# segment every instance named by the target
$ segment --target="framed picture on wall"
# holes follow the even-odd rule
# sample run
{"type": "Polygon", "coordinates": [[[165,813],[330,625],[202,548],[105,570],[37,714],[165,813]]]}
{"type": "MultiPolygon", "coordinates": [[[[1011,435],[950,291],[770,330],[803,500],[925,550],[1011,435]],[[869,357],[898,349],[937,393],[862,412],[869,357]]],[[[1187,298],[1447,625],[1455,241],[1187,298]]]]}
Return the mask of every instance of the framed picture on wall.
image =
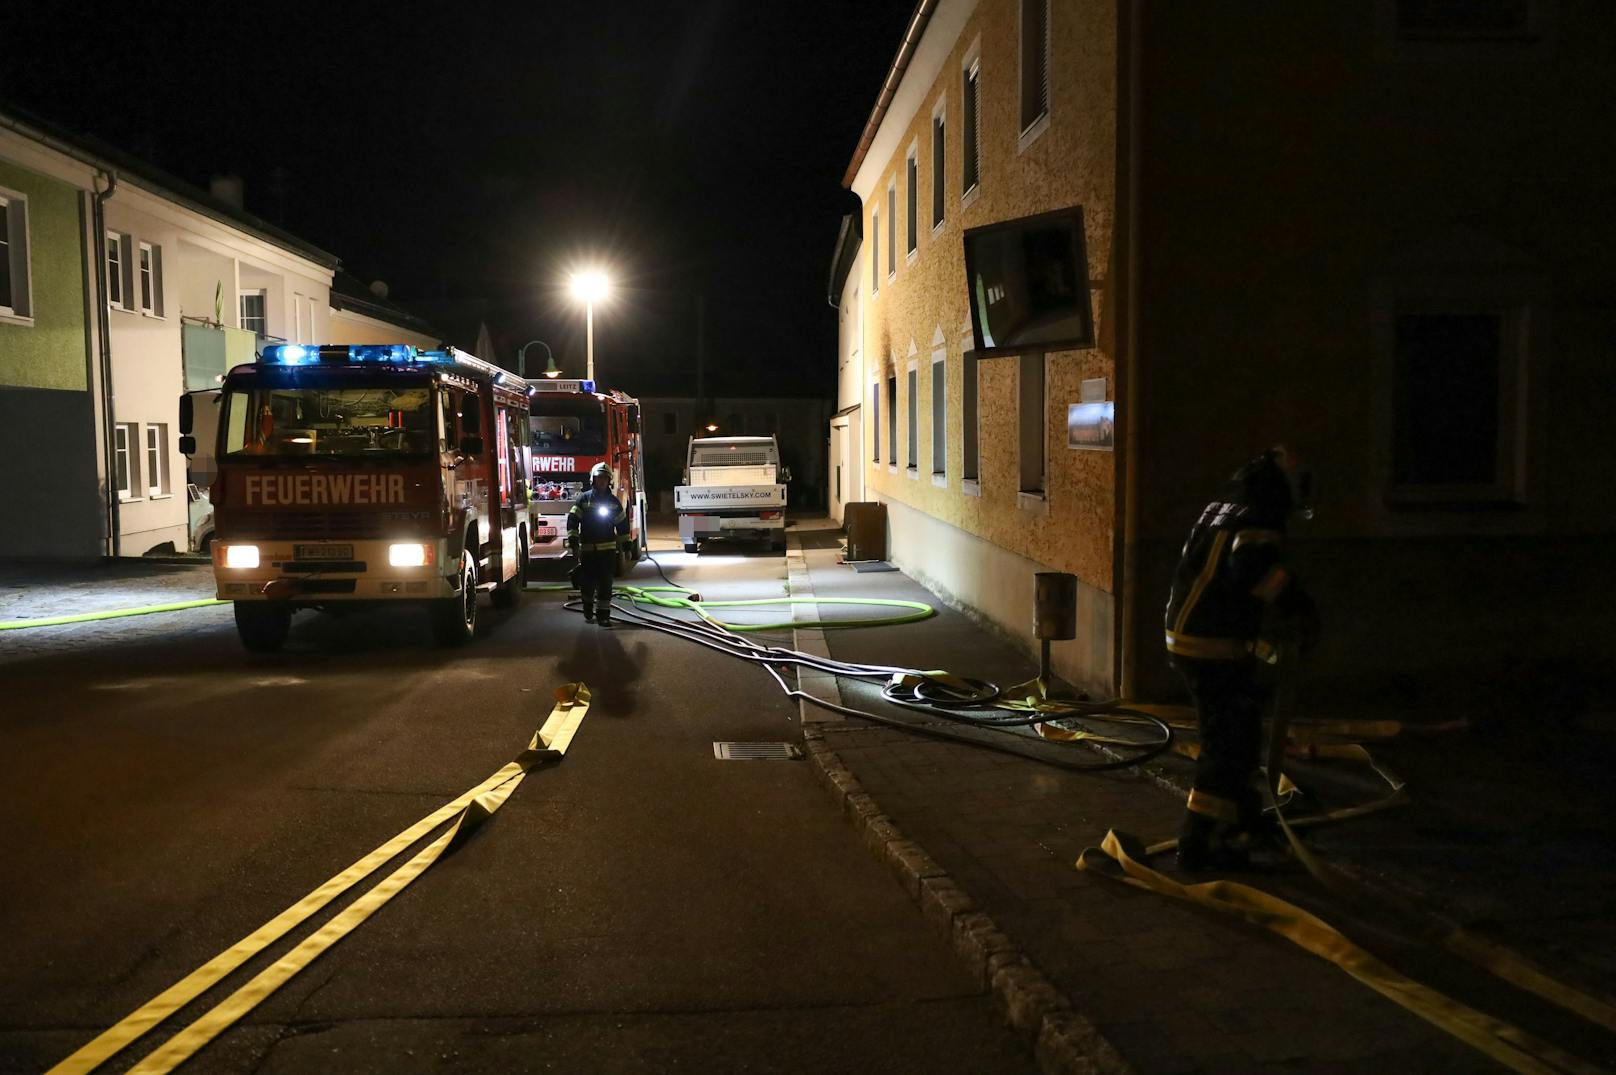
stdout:
{"type": "Polygon", "coordinates": [[[1114,401],[1104,401],[1068,404],[1068,447],[1074,449],[1114,451],[1114,401]]]}

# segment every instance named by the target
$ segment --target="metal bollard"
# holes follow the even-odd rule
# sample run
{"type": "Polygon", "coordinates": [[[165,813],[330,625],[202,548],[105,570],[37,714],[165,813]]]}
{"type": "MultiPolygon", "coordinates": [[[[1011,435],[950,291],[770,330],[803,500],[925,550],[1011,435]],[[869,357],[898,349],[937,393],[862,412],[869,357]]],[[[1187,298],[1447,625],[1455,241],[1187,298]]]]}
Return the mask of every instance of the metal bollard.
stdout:
{"type": "Polygon", "coordinates": [[[1074,574],[1059,572],[1040,572],[1035,574],[1034,613],[1034,635],[1040,641],[1040,680],[1048,680],[1050,673],[1050,640],[1073,640],[1076,636],[1076,614],[1077,580],[1074,574]]]}

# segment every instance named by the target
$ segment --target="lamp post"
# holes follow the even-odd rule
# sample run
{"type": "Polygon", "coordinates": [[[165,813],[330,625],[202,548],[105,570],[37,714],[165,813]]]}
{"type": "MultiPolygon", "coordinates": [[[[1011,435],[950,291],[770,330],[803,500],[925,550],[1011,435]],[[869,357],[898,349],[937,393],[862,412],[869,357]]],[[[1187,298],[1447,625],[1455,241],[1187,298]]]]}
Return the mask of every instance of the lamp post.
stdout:
{"type": "Polygon", "coordinates": [[[527,349],[534,345],[543,347],[547,355],[547,367],[542,375],[548,378],[558,377],[561,372],[555,363],[552,351],[543,340],[532,340],[522,346],[518,352],[519,375],[525,380],[525,354],[527,349]]]}
{"type": "Polygon", "coordinates": [[[587,379],[593,381],[595,377],[593,358],[593,306],[596,301],[605,297],[609,290],[609,282],[603,273],[591,271],[570,274],[570,290],[573,297],[584,302],[586,307],[586,349],[587,379]]]}

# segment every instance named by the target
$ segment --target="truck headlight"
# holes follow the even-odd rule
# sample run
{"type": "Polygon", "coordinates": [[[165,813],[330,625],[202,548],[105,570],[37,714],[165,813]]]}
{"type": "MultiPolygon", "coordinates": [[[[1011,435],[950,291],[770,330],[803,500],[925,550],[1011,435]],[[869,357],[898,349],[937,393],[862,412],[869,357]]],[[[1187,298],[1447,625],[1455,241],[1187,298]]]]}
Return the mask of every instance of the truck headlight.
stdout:
{"type": "Polygon", "coordinates": [[[416,543],[399,543],[389,545],[389,565],[393,567],[421,567],[430,562],[429,549],[427,545],[416,543]]]}
{"type": "Polygon", "coordinates": [[[235,569],[257,569],[260,565],[260,552],[258,547],[254,545],[246,545],[230,544],[225,547],[225,567],[235,569]]]}

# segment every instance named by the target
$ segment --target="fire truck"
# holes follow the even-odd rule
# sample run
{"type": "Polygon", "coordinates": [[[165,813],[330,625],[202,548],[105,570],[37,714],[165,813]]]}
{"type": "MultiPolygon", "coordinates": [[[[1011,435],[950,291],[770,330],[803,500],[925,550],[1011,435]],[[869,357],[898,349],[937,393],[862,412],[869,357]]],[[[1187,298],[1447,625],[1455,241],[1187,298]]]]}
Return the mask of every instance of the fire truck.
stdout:
{"type": "MultiPolygon", "coordinates": [[[[496,605],[515,606],[524,588],[531,527],[527,430],[530,391],[523,380],[461,351],[424,351],[404,344],[307,346],[284,344],[265,347],[256,362],[231,369],[220,394],[216,450],[217,474],[211,493],[215,530],[211,546],[218,598],[231,601],[240,638],[249,651],[274,651],[285,642],[294,610],[306,608],[340,612],[394,601],[424,605],[439,644],[462,645],[475,634],[479,593],[489,593],[496,605]]],[[[181,451],[196,451],[191,396],[180,398],[181,451]]]]}
{"type": "Polygon", "coordinates": [[[530,421],[535,529],[530,553],[535,560],[564,557],[567,515],[574,500],[588,488],[589,472],[596,463],[605,462],[615,471],[613,490],[629,512],[632,542],[628,550],[619,552],[617,574],[622,575],[646,553],[647,519],[639,401],[618,391],[597,391],[594,380],[529,380],[533,395],[530,421]]]}

